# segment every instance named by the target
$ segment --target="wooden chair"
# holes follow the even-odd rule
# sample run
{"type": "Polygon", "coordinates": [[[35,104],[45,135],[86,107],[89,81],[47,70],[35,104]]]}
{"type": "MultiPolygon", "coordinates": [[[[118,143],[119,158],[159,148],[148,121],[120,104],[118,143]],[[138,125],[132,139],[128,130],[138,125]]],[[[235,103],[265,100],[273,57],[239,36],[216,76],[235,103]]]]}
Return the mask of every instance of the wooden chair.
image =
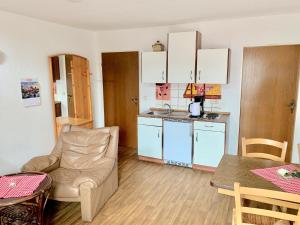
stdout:
{"type": "Polygon", "coordinates": [[[280,161],[284,162],[285,160],[287,148],[288,143],[286,141],[282,143],[283,142],[280,142],[268,139],[258,138],[254,138],[246,139],[244,136],[242,139],[242,156],[247,157],[252,157],[268,159],[276,161],[280,161]],[[247,145],[255,145],[253,144],[258,144],[267,145],[279,148],[281,149],[281,153],[280,157],[271,154],[265,153],[261,153],[257,152],[249,153],[247,151],[247,145]]]}
{"type": "Polygon", "coordinates": [[[253,188],[241,187],[239,183],[234,183],[235,210],[234,208],[233,213],[232,225],[244,225],[248,224],[265,225],[269,225],[290,224],[289,221],[296,225],[300,225],[300,195],[283,192],[260,189],[253,188]],[[242,205],[243,199],[250,199],[262,203],[273,205],[280,207],[284,207],[292,210],[293,214],[289,212],[290,210],[286,212],[273,211],[268,209],[262,209],[251,206],[246,207],[242,205]]]}

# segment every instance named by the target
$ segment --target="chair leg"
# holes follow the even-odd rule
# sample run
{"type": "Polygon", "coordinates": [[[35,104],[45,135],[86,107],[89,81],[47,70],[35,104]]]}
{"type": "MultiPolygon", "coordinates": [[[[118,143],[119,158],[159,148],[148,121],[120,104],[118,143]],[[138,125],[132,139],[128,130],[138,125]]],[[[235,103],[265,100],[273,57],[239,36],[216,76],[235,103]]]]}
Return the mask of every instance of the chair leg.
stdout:
{"type": "Polygon", "coordinates": [[[232,225],[236,225],[235,220],[235,210],[233,208],[232,215],[232,225]]]}

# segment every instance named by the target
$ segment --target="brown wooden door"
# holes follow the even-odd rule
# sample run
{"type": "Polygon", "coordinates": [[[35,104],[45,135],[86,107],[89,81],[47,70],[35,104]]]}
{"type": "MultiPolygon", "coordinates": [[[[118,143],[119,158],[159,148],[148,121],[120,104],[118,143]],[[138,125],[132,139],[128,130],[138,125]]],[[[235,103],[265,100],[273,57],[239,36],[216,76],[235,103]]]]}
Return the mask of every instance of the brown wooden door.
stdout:
{"type": "Polygon", "coordinates": [[[102,53],[102,67],[103,77],[104,99],[105,126],[120,126],[120,134],[119,145],[127,147],[136,148],[137,146],[137,123],[139,87],[139,61],[138,52],[119,52],[115,53],[102,53]]]}
{"type": "Polygon", "coordinates": [[[70,62],[71,67],[72,85],[72,89],[74,101],[73,100],[75,118],[93,119],[92,118],[91,100],[90,95],[91,97],[90,90],[90,85],[89,70],[88,63],[87,59],[84,58],[79,56],[72,55],[71,58],[71,64],[70,62]]]}
{"type": "MultiPolygon", "coordinates": [[[[290,104],[295,103],[297,98],[299,63],[299,57],[300,47],[297,45],[279,46],[264,47],[244,48],[244,54],[243,71],[240,124],[239,151],[241,154],[241,137],[252,138],[267,138],[283,142],[288,140],[288,148],[286,160],[290,162],[295,118],[295,111],[290,104]]],[[[274,148],[262,146],[249,146],[251,152],[260,151],[278,154],[274,148]]]]}

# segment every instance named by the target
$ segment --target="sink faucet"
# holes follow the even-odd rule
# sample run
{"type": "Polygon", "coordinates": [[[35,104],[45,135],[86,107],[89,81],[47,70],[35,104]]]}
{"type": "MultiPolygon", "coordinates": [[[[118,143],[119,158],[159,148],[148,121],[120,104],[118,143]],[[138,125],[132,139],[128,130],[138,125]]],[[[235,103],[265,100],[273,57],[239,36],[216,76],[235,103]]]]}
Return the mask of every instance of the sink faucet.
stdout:
{"type": "Polygon", "coordinates": [[[171,106],[172,105],[166,103],[163,105],[168,107],[168,114],[170,115],[172,111],[171,106]]]}

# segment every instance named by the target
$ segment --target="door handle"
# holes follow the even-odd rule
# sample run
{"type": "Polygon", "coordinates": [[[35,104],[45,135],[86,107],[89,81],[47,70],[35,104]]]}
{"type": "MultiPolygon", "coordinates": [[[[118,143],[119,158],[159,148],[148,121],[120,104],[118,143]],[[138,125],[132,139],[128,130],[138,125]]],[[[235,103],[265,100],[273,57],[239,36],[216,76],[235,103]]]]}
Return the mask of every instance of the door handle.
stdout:
{"type": "Polygon", "coordinates": [[[198,81],[200,81],[201,75],[201,70],[199,70],[198,73],[198,81]]]}
{"type": "Polygon", "coordinates": [[[165,79],[164,73],[166,72],[162,71],[162,78],[163,82],[165,79]]]}
{"type": "Polygon", "coordinates": [[[296,101],[294,100],[292,100],[288,106],[290,108],[291,112],[292,113],[293,113],[296,107],[296,101]]]}
{"type": "Polygon", "coordinates": [[[196,132],[196,142],[198,142],[198,132],[196,132]]]}
{"type": "Polygon", "coordinates": [[[132,97],[131,100],[134,104],[138,104],[138,98],[136,97],[132,97]]]}

